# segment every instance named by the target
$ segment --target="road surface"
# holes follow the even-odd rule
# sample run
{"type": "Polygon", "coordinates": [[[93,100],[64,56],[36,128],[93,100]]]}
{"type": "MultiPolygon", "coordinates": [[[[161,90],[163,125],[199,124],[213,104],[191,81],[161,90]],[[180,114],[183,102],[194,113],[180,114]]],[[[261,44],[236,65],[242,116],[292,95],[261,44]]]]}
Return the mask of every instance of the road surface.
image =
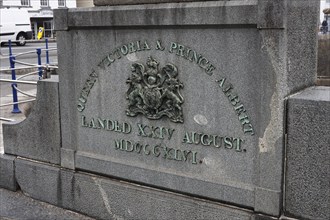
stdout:
{"type": "MultiPolygon", "coordinates": [[[[12,90],[11,83],[0,82],[0,106],[9,103],[13,102],[12,94],[12,90]]],[[[28,43],[24,46],[19,46],[13,45],[12,49],[12,53],[15,54],[22,53],[30,51],[36,51],[36,48],[45,48],[45,43],[28,43]]],[[[10,67],[8,55],[9,50],[8,45],[0,47],[0,70],[8,69],[10,67]]],[[[5,107],[0,107],[0,117],[18,119],[25,116],[21,114],[11,114],[12,106],[7,106],[5,107]]],[[[28,63],[37,64],[37,53],[23,55],[16,59],[28,63]]],[[[36,93],[36,85],[18,84],[18,88],[23,91],[35,95],[36,93]]],[[[50,64],[57,63],[57,51],[50,51],[50,64]]],[[[11,79],[11,74],[8,74],[8,70],[6,73],[0,71],[0,79],[11,79]]],[[[22,80],[33,81],[39,80],[37,74],[23,78],[22,80]]],[[[26,96],[18,92],[18,100],[22,101],[31,99],[31,97],[26,96]]],[[[43,50],[42,55],[42,64],[46,63],[45,53],[43,50]]],[[[49,48],[56,48],[56,43],[49,43],[49,48]]],[[[21,67],[23,66],[18,64],[14,67],[21,67]]],[[[19,108],[23,107],[23,103],[19,108]]],[[[20,75],[15,76],[20,78],[20,75]]]]}
{"type": "MultiPolygon", "coordinates": [[[[24,46],[19,46],[13,45],[12,47],[12,51],[13,55],[21,53],[23,53],[31,51],[33,53],[20,56],[17,57],[16,60],[28,63],[37,64],[38,60],[36,50],[38,48],[45,49],[46,46],[44,42],[42,43],[28,43],[24,46]]],[[[10,67],[9,59],[8,56],[9,52],[9,48],[8,45],[3,45],[5,46],[1,46],[0,55],[0,69],[6,69],[10,67]]],[[[51,50],[53,51],[49,51],[49,60],[50,64],[57,64],[57,51],[55,50],[51,50]]],[[[46,64],[46,52],[42,51],[41,55],[42,59],[42,64],[46,64]]],[[[55,48],[57,47],[56,42],[50,42],[48,46],[49,46],[49,49],[55,48]]],[[[22,67],[22,65],[18,64],[17,63],[15,67],[22,67]]]]}

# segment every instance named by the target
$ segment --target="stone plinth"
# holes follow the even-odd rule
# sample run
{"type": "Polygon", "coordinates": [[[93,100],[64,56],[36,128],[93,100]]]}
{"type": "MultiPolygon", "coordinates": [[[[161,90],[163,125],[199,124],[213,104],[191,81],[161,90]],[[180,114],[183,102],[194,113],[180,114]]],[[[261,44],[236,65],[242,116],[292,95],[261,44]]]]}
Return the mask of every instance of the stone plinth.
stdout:
{"type": "Polygon", "coordinates": [[[282,187],[284,143],[284,101],[287,96],[303,88],[314,84],[316,69],[316,38],[315,29],[318,7],[316,1],[291,1],[286,4],[282,1],[210,1],[206,2],[173,3],[55,10],[59,57],[61,116],[62,140],[61,165],[68,168],[101,174],[145,185],[223,202],[270,215],[278,216],[282,207],[282,187]],[[310,13],[304,13],[304,19],[296,18],[307,9],[310,13]]]}
{"type": "Polygon", "coordinates": [[[288,100],[288,122],[287,138],[288,140],[286,158],[287,163],[285,189],[286,187],[285,208],[286,213],[299,218],[310,219],[330,219],[330,213],[330,156],[330,87],[312,87],[292,96],[288,100]]]}
{"type": "MultiPolygon", "coordinates": [[[[316,1],[248,0],[244,1],[209,1],[129,5],[55,10],[54,15],[57,34],[59,73],[59,87],[58,94],[55,85],[50,85],[51,94],[41,92],[43,101],[34,125],[27,121],[24,126],[18,125],[4,129],[10,135],[5,141],[5,152],[27,158],[17,158],[15,168],[16,179],[22,190],[36,198],[102,219],[136,218],[141,219],[251,219],[278,218],[284,209],[293,214],[299,210],[291,199],[297,194],[292,188],[297,183],[287,178],[288,193],[286,199],[286,207],[283,206],[283,194],[286,136],[286,98],[304,88],[314,85],[316,77],[316,33],[319,5],[316,1]],[[42,133],[33,143],[28,137],[33,135],[31,127],[42,133]],[[57,99],[59,94],[59,105],[48,101],[57,99]],[[54,114],[45,116],[45,112],[54,114]]],[[[292,177],[298,176],[294,166],[290,165],[291,158],[287,165],[292,177]]]]}

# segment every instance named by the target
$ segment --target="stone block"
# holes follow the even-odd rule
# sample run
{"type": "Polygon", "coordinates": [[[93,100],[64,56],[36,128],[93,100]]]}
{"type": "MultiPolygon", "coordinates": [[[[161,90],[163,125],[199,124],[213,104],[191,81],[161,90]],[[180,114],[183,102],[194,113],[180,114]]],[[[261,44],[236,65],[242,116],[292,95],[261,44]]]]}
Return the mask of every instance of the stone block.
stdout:
{"type": "Polygon", "coordinates": [[[18,182],[23,192],[33,198],[89,215],[98,219],[175,219],[179,220],[188,219],[247,219],[251,219],[254,214],[250,211],[239,208],[176,193],[116,180],[86,173],[80,173],[54,167],[47,164],[41,164],[36,162],[17,159],[17,165],[16,170],[18,182]]]}
{"type": "Polygon", "coordinates": [[[267,213],[274,216],[278,216],[279,212],[280,208],[281,210],[282,196],[281,191],[271,191],[267,189],[257,188],[256,187],[255,194],[256,192],[255,201],[255,209],[253,209],[257,212],[260,212],[267,213]]]}
{"type": "Polygon", "coordinates": [[[27,160],[18,158],[15,161],[15,167],[16,179],[19,186],[22,191],[27,195],[35,199],[43,201],[57,206],[61,198],[61,193],[60,189],[61,184],[60,180],[60,169],[51,165],[27,160]]]}
{"type": "Polygon", "coordinates": [[[54,17],[56,17],[59,19],[54,20],[54,29],[59,30],[67,30],[68,28],[68,23],[67,18],[68,8],[61,8],[59,9],[54,9],[54,17]]]}
{"type": "Polygon", "coordinates": [[[319,17],[320,5],[318,1],[310,0],[292,0],[287,2],[287,14],[286,29],[288,38],[287,39],[286,45],[288,65],[288,78],[287,87],[291,90],[291,94],[299,91],[309,86],[315,86],[317,69],[317,28],[319,24],[319,17]],[[304,81],[306,85],[301,85],[297,82],[302,82],[304,81]],[[308,12],[309,16],[305,16],[306,12],[308,12]]]}
{"type": "Polygon", "coordinates": [[[80,9],[69,9],[67,15],[63,14],[62,16],[68,16],[65,19],[61,17],[59,19],[63,20],[67,19],[68,23],[68,28],[87,27],[91,28],[96,27],[107,29],[106,27],[147,27],[160,27],[164,26],[170,27],[183,25],[196,26],[197,28],[201,25],[225,25],[229,26],[250,25],[256,27],[258,19],[258,8],[255,1],[211,1],[205,2],[201,1],[199,2],[192,2],[184,4],[173,4],[169,5],[165,4],[145,5],[122,6],[110,7],[78,8],[80,9]]]}
{"type": "MultiPolygon", "coordinates": [[[[151,4],[168,3],[174,3],[185,2],[189,2],[202,1],[200,0],[94,0],[94,5],[97,6],[107,6],[122,5],[126,5],[145,4],[151,4]]],[[[216,0],[213,0],[214,1],[216,0]]]]}
{"type": "Polygon", "coordinates": [[[292,96],[288,100],[287,129],[286,175],[285,187],[286,191],[285,198],[285,212],[289,215],[305,219],[319,219],[325,220],[330,218],[330,155],[330,123],[330,87],[312,87],[292,96]]]}
{"type": "Polygon", "coordinates": [[[48,203],[38,201],[26,196],[20,191],[16,192],[11,192],[11,191],[0,188],[0,202],[1,206],[0,211],[1,220],[11,220],[16,219],[14,220],[22,219],[45,220],[43,219],[52,220],[60,219],[63,220],[96,220],[93,218],[91,218],[85,215],[67,210],[51,205],[48,203]]]}
{"type": "Polygon", "coordinates": [[[285,24],[284,18],[286,17],[284,16],[285,10],[285,1],[281,0],[266,1],[262,0],[263,1],[258,1],[258,28],[263,29],[283,29],[285,24]]]}
{"type": "Polygon", "coordinates": [[[31,114],[22,122],[14,122],[6,124],[3,124],[3,135],[4,149],[5,153],[42,161],[56,164],[60,164],[60,149],[61,145],[60,134],[59,102],[58,87],[58,76],[53,75],[51,79],[47,79],[38,81],[37,95],[37,99],[36,103],[33,107],[31,114]]]}
{"type": "Polygon", "coordinates": [[[75,159],[75,151],[70,149],[61,148],[61,166],[69,169],[75,169],[75,163],[74,165],[75,159]]]}
{"type": "Polygon", "coordinates": [[[4,154],[0,154],[0,186],[1,188],[5,188],[10,190],[15,191],[17,190],[17,184],[15,178],[15,158],[17,157],[13,156],[4,154]]]}
{"type": "Polygon", "coordinates": [[[84,212],[86,211],[96,218],[107,219],[178,219],[176,220],[185,219],[250,219],[252,215],[251,212],[238,209],[220,204],[182,195],[161,190],[156,190],[152,188],[123,182],[124,181],[113,181],[106,179],[76,173],[75,178],[74,201],[71,203],[84,208],[80,210],[84,212]]]}
{"type": "Polygon", "coordinates": [[[79,173],[63,169],[58,169],[46,164],[42,164],[35,162],[18,159],[18,166],[17,173],[21,189],[24,194],[32,198],[56,205],[63,208],[68,209],[88,215],[98,219],[175,219],[179,220],[188,219],[239,219],[268,220],[277,219],[269,216],[259,214],[255,215],[252,211],[211,201],[167,191],[139,185],[85,173],[79,173]]]}

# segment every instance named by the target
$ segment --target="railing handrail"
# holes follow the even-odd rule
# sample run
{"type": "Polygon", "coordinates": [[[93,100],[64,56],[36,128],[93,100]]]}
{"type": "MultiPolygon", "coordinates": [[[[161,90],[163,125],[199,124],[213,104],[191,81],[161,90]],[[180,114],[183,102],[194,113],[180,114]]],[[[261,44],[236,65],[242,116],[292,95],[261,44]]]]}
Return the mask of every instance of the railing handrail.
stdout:
{"type": "Polygon", "coordinates": [[[4,79],[0,79],[0,82],[16,83],[26,84],[37,85],[37,81],[31,81],[17,80],[4,79]]]}
{"type": "MultiPolygon", "coordinates": [[[[10,62],[10,68],[6,69],[1,69],[0,72],[10,70],[12,74],[12,79],[0,79],[0,82],[4,82],[11,83],[12,85],[13,98],[13,102],[0,105],[0,107],[8,106],[13,105],[13,109],[12,113],[19,113],[21,112],[18,107],[18,104],[23,103],[34,101],[35,99],[26,100],[22,101],[18,101],[17,91],[24,95],[32,97],[36,96],[22,91],[17,88],[17,84],[24,84],[37,85],[38,81],[31,81],[21,80],[22,78],[38,73],[40,79],[45,76],[48,77],[49,71],[53,69],[59,68],[56,66],[49,64],[49,55],[48,51],[57,50],[57,48],[55,47],[48,48],[48,39],[45,39],[45,44],[46,42],[45,48],[37,48],[34,50],[29,51],[16,54],[12,54],[12,45],[10,40],[8,41],[9,45],[9,53],[10,54],[6,55],[10,62]],[[31,54],[36,52],[38,60],[38,64],[33,64],[17,60],[15,58],[30,54],[31,54]],[[33,71],[16,78],[16,70],[23,69],[38,69],[37,71],[33,71]],[[42,65],[41,58],[41,52],[46,50],[46,64],[42,65]],[[27,66],[29,67],[18,67],[20,68],[15,67],[15,63],[27,66]]],[[[37,40],[27,41],[30,42],[41,42],[40,40],[36,41],[37,40]]],[[[1,53],[0,51],[0,55],[5,56],[1,53]]],[[[1,120],[6,118],[0,118],[1,120]]]]}
{"type": "MultiPolygon", "coordinates": [[[[21,53],[20,53],[13,55],[10,56],[9,54],[0,54],[4,57],[2,58],[8,58],[12,56],[18,57],[23,55],[32,54],[36,53],[35,49],[30,51],[29,51],[21,53]]],[[[45,48],[39,48],[43,51],[53,51],[58,49],[55,47],[51,47],[47,49],[45,48]]]]}

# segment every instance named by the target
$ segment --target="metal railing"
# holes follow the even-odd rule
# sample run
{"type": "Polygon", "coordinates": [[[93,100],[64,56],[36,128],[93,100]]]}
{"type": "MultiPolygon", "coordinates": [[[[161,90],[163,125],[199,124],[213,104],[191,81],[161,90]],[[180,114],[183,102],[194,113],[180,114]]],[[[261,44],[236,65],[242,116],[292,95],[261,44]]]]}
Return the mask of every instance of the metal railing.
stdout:
{"type": "MultiPolygon", "coordinates": [[[[1,104],[0,107],[3,107],[13,105],[12,113],[21,113],[20,108],[19,110],[18,104],[30,102],[35,101],[36,95],[28,93],[18,89],[17,84],[22,84],[37,85],[37,81],[32,81],[20,80],[26,77],[37,74],[39,80],[43,78],[49,78],[49,74],[51,70],[57,69],[57,65],[51,65],[49,59],[49,51],[56,50],[58,48],[49,48],[48,43],[48,39],[45,39],[45,49],[40,48],[36,48],[36,50],[29,51],[21,53],[15,54],[12,53],[12,43],[10,40],[8,41],[9,47],[9,54],[1,54],[1,55],[9,58],[10,68],[8,69],[1,69],[0,72],[7,71],[11,71],[11,79],[0,79],[0,83],[1,82],[11,83],[12,91],[13,102],[11,103],[1,104]],[[17,59],[25,55],[30,54],[34,54],[34,52],[37,56],[37,64],[33,64],[21,61],[17,59]],[[17,77],[16,72],[18,70],[30,69],[33,68],[38,69],[36,70],[17,77]],[[18,101],[18,92],[26,96],[34,98],[33,99],[18,101]],[[46,59],[46,63],[42,64],[41,56],[43,51],[45,51],[46,59]],[[15,63],[27,66],[25,67],[15,67],[15,63]]],[[[13,120],[1,117],[0,116],[0,120],[9,121],[13,120]]]]}

